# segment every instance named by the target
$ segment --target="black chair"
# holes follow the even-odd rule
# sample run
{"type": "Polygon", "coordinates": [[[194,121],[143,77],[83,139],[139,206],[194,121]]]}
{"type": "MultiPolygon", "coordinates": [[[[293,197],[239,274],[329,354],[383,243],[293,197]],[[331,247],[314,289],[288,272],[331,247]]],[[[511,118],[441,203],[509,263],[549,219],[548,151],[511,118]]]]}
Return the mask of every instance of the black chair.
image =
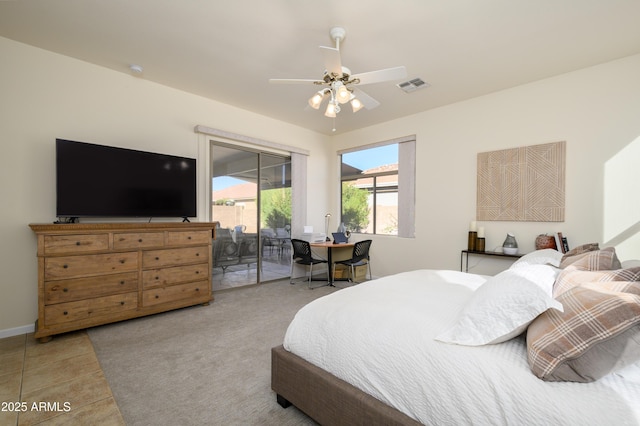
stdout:
{"type": "Polygon", "coordinates": [[[355,275],[355,267],[366,265],[369,273],[369,279],[372,279],[371,273],[369,252],[372,240],[365,240],[354,243],[354,245],[352,257],[350,259],[334,262],[333,267],[333,273],[335,276],[335,269],[336,263],[350,267],[350,276],[349,281],[354,281],[355,275]]]}
{"type": "MultiPolygon", "coordinates": [[[[309,288],[312,288],[311,285],[313,269],[313,265],[318,264],[327,264],[326,260],[314,258],[311,251],[310,243],[306,241],[297,239],[291,239],[291,243],[293,251],[291,266],[291,278],[290,283],[294,285],[293,274],[294,263],[297,264],[309,266],[309,288]]],[[[328,276],[327,278],[327,285],[330,284],[328,276]]]]}

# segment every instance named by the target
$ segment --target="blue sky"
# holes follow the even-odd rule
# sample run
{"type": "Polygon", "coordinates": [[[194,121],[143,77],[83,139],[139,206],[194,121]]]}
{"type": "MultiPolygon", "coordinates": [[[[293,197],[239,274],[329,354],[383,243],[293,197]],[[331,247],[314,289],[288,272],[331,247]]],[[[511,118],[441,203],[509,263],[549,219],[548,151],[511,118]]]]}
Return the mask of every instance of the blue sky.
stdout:
{"type": "Polygon", "coordinates": [[[220,176],[222,177],[217,177],[213,179],[213,190],[215,191],[225,189],[228,187],[246,183],[246,181],[231,177],[225,176],[220,176]]]}
{"type": "Polygon", "coordinates": [[[342,156],[342,161],[345,163],[362,170],[365,170],[383,165],[398,163],[398,144],[391,144],[369,149],[365,151],[360,151],[344,154],[342,156]]]}
{"type": "MultiPolygon", "coordinates": [[[[394,164],[398,162],[398,144],[391,144],[369,149],[364,151],[360,151],[344,154],[342,161],[361,170],[365,170],[384,165],[390,164],[394,164]]],[[[213,179],[213,190],[220,190],[235,185],[245,183],[244,181],[234,178],[224,176],[213,179]]]]}

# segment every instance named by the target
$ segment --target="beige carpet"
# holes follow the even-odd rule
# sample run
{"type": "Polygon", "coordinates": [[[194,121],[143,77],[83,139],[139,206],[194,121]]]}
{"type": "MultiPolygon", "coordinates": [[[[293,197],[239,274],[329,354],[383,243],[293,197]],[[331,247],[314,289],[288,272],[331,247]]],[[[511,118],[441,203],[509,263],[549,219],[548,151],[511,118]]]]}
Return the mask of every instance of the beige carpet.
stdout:
{"type": "Polygon", "coordinates": [[[89,335],[118,406],[127,425],[300,425],[315,423],[294,407],[284,409],[277,404],[275,394],[270,387],[270,348],[281,344],[288,325],[299,308],[316,298],[333,292],[337,288],[323,287],[309,290],[304,282],[291,286],[287,280],[216,294],[215,301],[208,306],[198,306],[90,329],[89,335]]]}

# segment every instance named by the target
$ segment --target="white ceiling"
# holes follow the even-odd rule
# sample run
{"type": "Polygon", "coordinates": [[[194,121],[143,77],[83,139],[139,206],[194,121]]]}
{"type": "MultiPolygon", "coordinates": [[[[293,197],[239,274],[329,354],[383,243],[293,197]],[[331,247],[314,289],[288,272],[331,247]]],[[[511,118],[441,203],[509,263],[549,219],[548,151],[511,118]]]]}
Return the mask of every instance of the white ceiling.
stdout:
{"type": "Polygon", "coordinates": [[[307,99],[317,90],[317,86],[268,84],[269,78],[301,78],[320,79],[324,70],[320,46],[335,46],[328,33],[332,26],[343,26],[348,32],[341,45],[342,61],[354,74],[403,65],[408,69],[408,79],[419,77],[429,83],[430,87],[408,94],[395,87],[396,81],[363,86],[366,92],[381,102],[381,106],[354,114],[346,107],[338,116],[335,123],[338,133],[360,128],[503,89],[627,56],[640,53],[640,0],[235,0],[1,0],[0,5],[0,35],[129,74],[129,63],[144,67],[143,78],[327,134],[332,134],[333,120],[307,106],[307,99]]]}

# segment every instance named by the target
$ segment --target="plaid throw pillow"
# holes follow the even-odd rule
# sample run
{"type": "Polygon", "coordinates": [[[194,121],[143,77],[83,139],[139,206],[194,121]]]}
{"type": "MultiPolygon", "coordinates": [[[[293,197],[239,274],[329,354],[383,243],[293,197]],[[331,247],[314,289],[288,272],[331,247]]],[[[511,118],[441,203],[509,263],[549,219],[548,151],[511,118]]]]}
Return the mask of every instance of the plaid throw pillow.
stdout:
{"type": "Polygon", "coordinates": [[[575,287],[560,295],[558,299],[564,306],[564,312],[549,310],[540,315],[527,329],[527,344],[529,365],[536,376],[546,381],[559,381],[588,382],[596,380],[611,372],[640,360],[640,282],[588,283],[575,287]]]}
{"type": "Polygon", "coordinates": [[[590,252],[599,250],[599,243],[590,243],[588,244],[584,244],[573,249],[564,254],[561,259],[560,268],[564,268],[574,262],[585,256],[590,252]]]}
{"type": "Polygon", "coordinates": [[[576,269],[587,270],[606,270],[619,269],[621,268],[621,264],[616,254],[614,247],[608,247],[603,249],[589,252],[583,257],[570,264],[568,267],[575,267],[576,269]]]}
{"type": "Polygon", "coordinates": [[[575,287],[582,285],[583,283],[598,282],[625,281],[640,281],[640,267],[613,270],[593,271],[579,270],[575,268],[564,270],[559,274],[554,284],[553,291],[553,297],[556,298],[563,293],[575,287]]]}

